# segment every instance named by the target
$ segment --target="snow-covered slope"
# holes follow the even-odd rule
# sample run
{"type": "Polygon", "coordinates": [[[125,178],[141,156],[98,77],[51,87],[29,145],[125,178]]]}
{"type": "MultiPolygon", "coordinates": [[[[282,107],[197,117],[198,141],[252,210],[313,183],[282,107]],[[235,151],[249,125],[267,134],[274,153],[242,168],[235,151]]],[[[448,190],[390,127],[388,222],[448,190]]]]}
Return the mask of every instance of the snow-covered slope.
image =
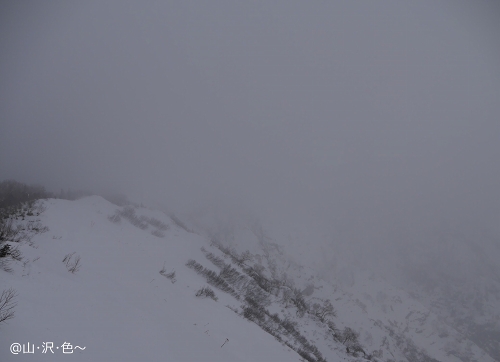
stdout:
{"type": "Polygon", "coordinates": [[[73,201],[49,199],[43,202],[45,209],[40,215],[15,221],[21,225],[38,224],[49,228],[45,232],[25,231],[32,236],[19,244],[23,259],[11,262],[12,273],[0,270],[0,291],[12,287],[18,294],[15,318],[0,326],[0,361],[55,361],[71,359],[75,361],[298,361],[304,358],[333,362],[344,361],[451,361],[495,362],[484,351],[410,294],[389,284],[380,277],[346,269],[338,270],[335,275],[323,275],[287,256],[286,247],[255,224],[225,230],[224,241],[216,231],[207,234],[191,232],[180,220],[146,208],[118,207],[97,196],[73,201]],[[315,304],[322,305],[330,300],[337,314],[320,319],[310,308],[315,304]],[[341,335],[347,328],[359,333],[359,345],[343,343],[341,335]],[[302,315],[292,295],[295,289],[301,292],[310,309],[302,315]],[[196,292],[210,284],[218,300],[196,297],[196,292]],[[63,354],[62,345],[66,342],[72,345],[72,355],[63,354]],[[12,343],[19,343],[22,350],[17,354],[10,353],[12,343]],[[53,352],[42,353],[48,342],[53,342],[53,352]],[[80,264],[74,274],[70,270],[79,256],[80,264]],[[35,348],[33,354],[23,353],[22,345],[27,348],[35,348]]]}
{"type": "Polygon", "coordinates": [[[299,355],[282,345],[256,325],[240,317],[227,307],[222,297],[218,301],[196,298],[194,293],[207,283],[184,265],[189,258],[203,259],[200,248],[208,244],[203,238],[173,225],[170,219],[162,213],[141,209],[141,214],[159,220],[169,227],[162,238],[152,235],[153,227],[142,230],[123,219],[118,224],[107,219],[118,208],[100,197],[94,196],[75,201],[55,200],[45,201],[46,210],[37,218],[50,229],[33,237],[30,246],[26,243],[20,246],[25,262],[11,263],[13,273],[0,272],[1,290],[13,287],[18,293],[15,317],[0,327],[0,361],[78,361],[299,361],[299,355]],[[66,255],[74,252],[81,257],[81,268],[75,273],[69,272],[62,261],[66,255]],[[12,354],[9,349],[12,343],[28,344],[36,346],[33,354],[12,354]],[[86,349],[73,349],[73,355],[63,354],[61,347],[66,342],[86,349]],[[168,272],[175,271],[175,284],[158,272],[164,267],[168,272]],[[43,342],[53,342],[53,353],[43,353],[43,342]]]}
{"type": "MultiPolygon", "coordinates": [[[[453,323],[460,315],[449,318],[432,303],[442,295],[437,293],[431,298],[428,293],[417,294],[407,291],[411,288],[398,287],[396,283],[390,283],[379,276],[348,267],[348,263],[336,262],[340,266],[332,269],[332,274],[325,275],[309,267],[302,265],[285,255],[286,244],[290,239],[289,233],[284,234],[276,233],[267,235],[262,229],[242,224],[214,232],[211,237],[223,240],[237,250],[255,250],[260,248],[263,258],[263,264],[268,270],[269,274],[285,274],[304,290],[309,289],[308,301],[313,304],[316,299],[331,299],[337,311],[336,323],[338,328],[351,327],[360,334],[360,342],[367,353],[377,352],[385,361],[495,361],[476,340],[469,337],[465,331],[453,323]]],[[[497,315],[500,309],[498,304],[489,297],[491,315],[497,315]]],[[[466,318],[472,311],[463,310],[462,317],[466,318]]],[[[490,323],[497,323],[496,317],[490,323]]],[[[308,240],[305,235],[302,240],[308,240]]],[[[494,286],[489,283],[490,289],[494,286]]],[[[308,246],[304,241],[302,245],[308,246]]]]}

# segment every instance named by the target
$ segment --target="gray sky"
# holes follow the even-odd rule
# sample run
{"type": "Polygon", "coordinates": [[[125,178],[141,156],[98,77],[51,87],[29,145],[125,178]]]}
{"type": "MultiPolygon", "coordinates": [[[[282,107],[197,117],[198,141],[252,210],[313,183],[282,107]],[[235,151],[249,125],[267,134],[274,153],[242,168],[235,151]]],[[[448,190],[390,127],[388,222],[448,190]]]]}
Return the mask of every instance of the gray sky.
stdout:
{"type": "Polygon", "coordinates": [[[443,219],[467,221],[476,228],[495,226],[500,218],[500,27],[500,8],[496,1],[229,1],[84,1],[3,1],[0,10],[0,178],[39,183],[54,191],[63,188],[112,189],[144,202],[162,201],[173,209],[187,209],[210,200],[243,204],[264,215],[305,215],[320,220],[328,230],[347,230],[350,238],[377,240],[408,238],[413,230],[431,229],[443,219]]]}

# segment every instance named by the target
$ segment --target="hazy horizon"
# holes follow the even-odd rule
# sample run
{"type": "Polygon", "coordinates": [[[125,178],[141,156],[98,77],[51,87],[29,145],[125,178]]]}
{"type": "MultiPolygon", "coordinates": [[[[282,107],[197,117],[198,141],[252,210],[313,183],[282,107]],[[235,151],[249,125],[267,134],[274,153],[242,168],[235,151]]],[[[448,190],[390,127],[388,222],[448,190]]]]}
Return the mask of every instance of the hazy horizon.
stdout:
{"type": "Polygon", "coordinates": [[[441,1],[319,2],[283,1],[141,2],[115,1],[97,2],[2,2],[0,13],[0,117],[0,178],[40,184],[51,190],[67,189],[108,190],[127,195],[137,201],[187,212],[215,205],[230,214],[237,208],[249,209],[263,219],[306,220],[325,236],[320,245],[350,243],[366,250],[368,259],[377,249],[389,259],[429,245],[443,258],[455,256],[448,246],[457,236],[477,250],[498,244],[500,212],[500,46],[498,42],[500,7],[496,2],[441,1]],[[436,237],[445,230],[454,231],[457,235],[436,237]]]}

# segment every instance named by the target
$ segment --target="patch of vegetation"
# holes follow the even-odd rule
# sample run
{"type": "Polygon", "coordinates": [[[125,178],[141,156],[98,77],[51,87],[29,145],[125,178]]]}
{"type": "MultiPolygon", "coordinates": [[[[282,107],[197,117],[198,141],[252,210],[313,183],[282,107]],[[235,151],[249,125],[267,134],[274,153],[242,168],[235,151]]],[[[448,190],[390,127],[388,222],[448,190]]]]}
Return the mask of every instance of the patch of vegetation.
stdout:
{"type": "MultiPolygon", "coordinates": [[[[230,264],[225,262],[223,258],[216,256],[202,248],[207,259],[220,269],[219,276],[236,290],[244,295],[241,316],[257,324],[261,328],[273,336],[277,340],[288,345],[303,358],[308,361],[321,362],[326,361],[317,347],[312,344],[298,331],[296,322],[286,318],[282,319],[277,313],[271,314],[266,306],[270,305],[272,297],[271,291],[279,295],[280,282],[263,276],[263,268],[258,265],[251,266],[244,263],[252,260],[252,256],[248,254],[242,258],[230,248],[221,248],[230,257],[231,261],[239,266],[240,270],[230,264]],[[283,338],[294,341],[293,345],[288,343],[283,338]]],[[[290,290],[290,304],[298,306],[297,310],[303,310],[303,313],[297,312],[300,317],[309,309],[300,291],[283,285],[284,290],[290,290]]],[[[186,264],[201,274],[206,269],[202,265],[192,260],[186,264]]]]}
{"type": "Polygon", "coordinates": [[[234,296],[238,295],[243,302],[241,316],[256,324],[279,341],[295,351],[305,360],[311,362],[322,362],[326,361],[316,346],[305,338],[299,330],[297,322],[287,317],[282,318],[278,313],[272,314],[267,308],[273,300],[282,304],[284,308],[295,307],[297,317],[301,318],[307,315],[323,324],[337,342],[346,345],[346,352],[354,357],[362,353],[366,358],[371,356],[366,355],[359,341],[359,335],[352,329],[348,327],[339,331],[332,320],[336,315],[335,309],[330,300],[322,300],[317,297],[315,303],[309,304],[306,300],[302,291],[294,286],[293,280],[289,279],[286,275],[277,280],[275,270],[271,277],[266,276],[264,267],[259,264],[250,264],[255,258],[249,252],[239,255],[234,249],[222,246],[213,240],[211,246],[215,245],[226,256],[223,258],[202,248],[205,257],[220,270],[218,275],[195,261],[190,259],[186,265],[207,278],[209,283],[234,296]]]}
{"type": "Polygon", "coordinates": [[[121,210],[117,210],[115,215],[121,216],[127,220],[133,225],[143,230],[144,230],[148,228],[148,224],[145,217],[138,217],[135,212],[135,208],[134,207],[129,205],[125,207],[121,210]]]}
{"type": "Polygon", "coordinates": [[[155,229],[150,233],[153,235],[162,238],[165,236],[164,231],[168,230],[170,226],[163,222],[153,217],[139,216],[136,215],[135,207],[131,205],[127,205],[121,210],[116,210],[115,214],[108,216],[108,218],[111,222],[119,224],[122,218],[126,219],[133,225],[141,229],[142,230],[146,230],[150,225],[155,229]]]}
{"type": "Polygon", "coordinates": [[[284,336],[288,337],[295,341],[293,345],[287,342],[284,343],[306,360],[312,362],[327,362],[315,345],[311,343],[301,334],[297,328],[297,322],[287,319],[281,319],[277,313],[272,314],[264,307],[250,297],[246,297],[245,300],[246,304],[243,308],[243,317],[255,323],[264,330],[275,337],[277,340],[282,341],[284,336]]]}
{"type": "Polygon", "coordinates": [[[185,265],[194,270],[199,274],[204,276],[209,284],[233,296],[238,300],[241,299],[239,295],[226,281],[215,272],[202,266],[202,265],[198,263],[195,260],[191,259],[185,265]]]}
{"type": "Polygon", "coordinates": [[[176,281],[176,275],[175,271],[168,273],[167,272],[165,268],[165,263],[159,273],[168,279],[170,279],[172,283],[175,283],[176,281]]]}
{"type": "Polygon", "coordinates": [[[81,265],[80,261],[81,259],[82,258],[78,255],[75,256],[75,252],[66,255],[62,261],[64,262],[68,271],[74,274],[75,273],[80,269],[81,265]]]}
{"type": "Polygon", "coordinates": [[[42,203],[37,202],[38,199],[53,196],[40,186],[30,186],[11,180],[0,182],[0,268],[7,272],[11,272],[10,261],[22,259],[21,254],[16,244],[23,242],[31,243],[31,238],[34,233],[39,233],[47,231],[48,227],[44,227],[37,221],[29,217],[38,216],[45,210],[42,203]]]}
{"type": "Polygon", "coordinates": [[[14,309],[17,304],[15,299],[17,296],[17,292],[12,288],[2,291],[2,293],[0,296],[0,324],[14,317],[14,309]]]}
{"type": "Polygon", "coordinates": [[[322,304],[316,303],[314,303],[311,307],[311,313],[317,317],[320,321],[325,322],[328,317],[336,317],[336,312],[333,306],[330,301],[331,300],[325,300],[322,304]]]}
{"type": "Polygon", "coordinates": [[[218,298],[213,290],[209,287],[204,287],[197,291],[196,296],[197,297],[201,297],[203,298],[208,297],[214,300],[214,301],[218,301],[218,298]]]}

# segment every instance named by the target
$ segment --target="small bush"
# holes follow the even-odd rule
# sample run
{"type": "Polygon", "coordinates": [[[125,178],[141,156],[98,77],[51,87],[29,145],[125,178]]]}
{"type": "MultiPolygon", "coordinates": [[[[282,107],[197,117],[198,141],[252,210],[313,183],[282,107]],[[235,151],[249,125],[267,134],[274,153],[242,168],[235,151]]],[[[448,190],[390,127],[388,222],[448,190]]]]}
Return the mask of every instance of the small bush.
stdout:
{"type": "Polygon", "coordinates": [[[15,220],[25,220],[26,217],[38,216],[44,209],[43,204],[37,201],[38,199],[52,197],[53,195],[45,191],[44,187],[38,186],[29,186],[13,180],[9,180],[0,182],[0,269],[11,273],[10,261],[14,260],[21,261],[21,253],[17,247],[14,247],[7,243],[13,243],[28,242],[32,247],[31,241],[32,233],[41,233],[49,229],[42,226],[34,220],[30,219],[25,223],[16,222],[15,220]]]}
{"type": "Polygon", "coordinates": [[[169,225],[166,224],[157,219],[153,218],[149,218],[147,221],[150,225],[156,228],[160,231],[165,231],[169,229],[169,225]]]}
{"type": "Polygon", "coordinates": [[[16,244],[22,241],[29,241],[30,237],[27,233],[23,231],[23,226],[19,225],[14,227],[12,218],[11,220],[12,215],[5,219],[0,219],[0,269],[1,269],[7,272],[12,272],[12,268],[10,267],[10,263],[12,260],[16,260],[20,261],[22,258],[21,253],[17,247],[9,244],[10,243],[16,244]]]}
{"type": "Polygon", "coordinates": [[[48,231],[50,229],[46,226],[42,226],[39,222],[29,221],[27,225],[27,231],[33,232],[38,234],[39,233],[43,233],[48,231]]]}
{"type": "Polygon", "coordinates": [[[70,253],[66,255],[65,256],[62,261],[62,262],[66,264],[67,267],[69,263],[69,262],[72,257],[76,252],[72,252],[74,253],[70,253]]]}
{"type": "Polygon", "coordinates": [[[14,308],[17,303],[15,299],[17,295],[16,291],[12,288],[3,291],[0,297],[0,323],[4,322],[14,317],[14,308]]]}
{"type": "Polygon", "coordinates": [[[237,299],[240,298],[238,294],[225,280],[212,270],[205,268],[194,260],[190,259],[185,265],[194,270],[199,274],[204,276],[209,284],[231,295],[237,299]]]}
{"type": "Polygon", "coordinates": [[[119,224],[121,222],[121,218],[119,214],[120,213],[116,213],[113,215],[108,216],[108,220],[112,221],[111,222],[119,224]]]}
{"type": "Polygon", "coordinates": [[[245,310],[247,312],[256,317],[260,320],[265,320],[266,310],[263,305],[261,305],[259,301],[252,298],[252,296],[247,293],[245,300],[248,306],[245,310]]]}
{"type": "Polygon", "coordinates": [[[118,211],[119,216],[123,217],[128,220],[131,224],[143,230],[147,229],[148,228],[148,224],[145,219],[144,217],[139,217],[135,214],[135,210],[133,206],[125,206],[122,211],[118,211]]]}
{"type": "Polygon", "coordinates": [[[317,317],[317,318],[323,322],[329,317],[334,317],[336,316],[336,312],[333,306],[330,301],[331,300],[327,300],[322,303],[324,304],[314,303],[311,308],[311,313],[317,317]]]}
{"type": "Polygon", "coordinates": [[[80,266],[80,260],[81,260],[80,256],[76,256],[72,264],[68,270],[72,273],[74,274],[75,273],[79,270],[80,266]]]}
{"type": "Polygon", "coordinates": [[[343,331],[335,333],[334,336],[338,341],[346,346],[346,352],[354,354],[358,352],[361,352],[366,355],[366,354],[361,345],[359,341],[359,334],[350,327],[345,327],[343,331]]]}
{"type": "Polygon", "coordinates": [[[209,252],[205,252],[207,251],[203,249],[202,251],[205,253],[206,258],[212,262],[213,264],[222,269],[229,265],[230,264],[226,264],[222,258],[218,257],[213,254],[209,252]]]}
{"type": "Polygon", "coordinates": [[[292,302],[297,308],[296,315],[302,318],[304,315],[308,310],[308,306],[306,302],[303,297],[302,293],[299,289],[295,288],[294,288],[292,292],[291,300],[292,302]]]}
{"type": "Polygon", "coordinates": [[[13,271],[13,270],[10,265],[10,260],[7,258],[0,258],[0,269],[8,273],[12,273],[13,271]]]}
{"type": "Polygon", "coordinates": [[[252,306],[247,306],[249,307],[244,307],[243,316],[248,319],[252,321],[261,321],[265,320],[265,316],[264,312],[259,309],[252,306]]]}
{"type": "Polygon", "coordinates": [[[176,274],[174,270],[173,272],[166,274],[165,273],[165,277],[174,281],[175,281],[175,278],[176,274]]]}
{"type": "Polygon", "coordinates": [[[11,214],[8,218],[0,220],[0,245],[7,241],[15,243],[21,242],[25,235],[21,232],[23,227],[20,225],[14,226],[14,223],[12,217],[15,217],[11,214]]]}
{"type": "Polygon", "coordinates": [[[10,246],[9,244],[5,244],[1,249],[0,247],[0,258],[2,258],[6,257],[10,255],[10,246]]]}
{"type": "Polygon", "coordinates": [[[175,283],[176,281],[176,275],[175,271],[171,272],[172,273],[167,273],[165,267],[165,265],[163,265],[163,267],[160,271],[159,273],[168,279],[170,279],[172,283],[175,283]]]}
{"type": "Polygon", "coordinates": [[[245,289],[245,297],[255,301],[258,305],[265,307],[269,306],[271,303],[270,295],[267,292],[260,288],[258,284],[253,281],[249,283],[248,284],[245,289]]]}
{"type": "Polygon", "coordinates": [[[201,297],[205,298],[208,297],[214,300],[215,301],[219,300],[218,299],[213,290],[209,287],[204,287],[197,291],[196,296],[197,297],[201,297]]]}
{"type": "Polygon", "coordinates": [[[20,251],[18,248],[18,246],[14,246],[16,247],[11,247],[9,251],[10,257],[15,260],[20,261],[22,260],[22,256],[20,251]]]}
{"type": "Polygon", "coordinates": [[[74,274],[78,271],[81,265],[80,263],[81,257],[77,255],[73,258],[75,254],[75,252],[66,255],[63,260],[63,264],[64,262],[68,271],[74,274]]]}
{"type": "Polygon", "coordinates": [[[335,336],[336,335],[338,335],[339,331],[336,326],[336,325],[333,321],[329,320],[327,323],[329,331],[335,336]]]}

